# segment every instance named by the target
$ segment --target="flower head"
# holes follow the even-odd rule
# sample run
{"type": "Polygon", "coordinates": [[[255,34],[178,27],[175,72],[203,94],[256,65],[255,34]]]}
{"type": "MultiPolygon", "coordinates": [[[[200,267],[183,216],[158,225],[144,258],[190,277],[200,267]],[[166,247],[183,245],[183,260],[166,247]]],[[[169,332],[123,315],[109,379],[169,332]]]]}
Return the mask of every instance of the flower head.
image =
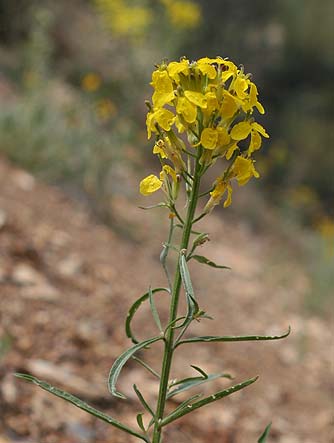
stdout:
{"type": "Polygon", "coordinates": [[[191,157],[197,157],[202,168],[208,168],[222,158],[222,173],[216,181],[208,203],[211,209],[226,195],[224,206],[230,206],[232,193],[231,181],[235,180],[240,186],[245,185],[253,176],[258,179],[259,175],[254,166],[253,154],[261,148],[263,138],[269,137],[265,129],[255,120],[255,112],[264,113],[264,109],[258,100],[258,90],[250,75],[245,73],[243,67],[237,67],[232,61],[218,57],[205,57],[193,62],[185,58],[168,63],[164,62],[153,72],[151,85],[153,89],[152,100],[146,122],[149,139],[155,133],[157,141],[153,150],[162,163],[162,175],[160,175],[160,182],[166,179],[166,174],[173,181],[172,174],[165,172],[170,168],[185,179],[189,169],[189,161],[191,157]],[[187,139],[189,147],[184,144],[187,139]]]}

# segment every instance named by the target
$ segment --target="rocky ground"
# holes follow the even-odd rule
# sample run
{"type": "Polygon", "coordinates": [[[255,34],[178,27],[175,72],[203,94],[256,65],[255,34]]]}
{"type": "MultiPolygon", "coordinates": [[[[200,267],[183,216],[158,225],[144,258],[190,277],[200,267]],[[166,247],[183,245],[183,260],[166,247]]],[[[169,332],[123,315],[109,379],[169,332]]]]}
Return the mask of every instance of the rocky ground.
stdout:
{"type": "MultiPolygon", "coordinates": [[[[41,390],[14,378],[13,372],[29,372],[79,396],[96,407],[136,427],[134,411],[141,411],[131,387],[133,383],[139,384],[148,401],[154,401],[157,385],[156,380],[133,360],[126,366],[119,381],[119,389],[128,395],[128,402],[112,398],[107,391],[106,382],[109,369],[117,356],[130,344],[124,333],[124,321],[129,305],[151,285],[165,284],[158,260],[159,250],[164,239],[161,228],[163,213],[142,211],[124,201],[115,201],[128,235],[120,234],[100,224],[82,207],[57,190],[40,183],[24,171],[11,167],[3,159],[0,163],[0,339],[0,443],[127,443],[135,440],[41,390]]],[[[281,333],[291,324],[292,334],[285,340],[276,342],[208,344],[185,345],[177,355],[173,376],[193,376],[189,363],[201,366],[208,372],[227,371],[235,376],[234,382],[222,378],[203,388],[207,393],[258,374],[260,379],[249,388],[175,422],[166,433],[166,443],[254,443],[268,422],[273,421],[270,443],[328,443],[332,441],[333,389],[331,367],[333,360],[330,317],[313,315],[302,309],[308,286],[308,276],[292,255],[274,253],[283,249],[274,235],[255,234],[243,223],[222,221],[218,212],[202,225],[213,241],[203,247],[203,253],[215,261],[232,267],[232,271],[219,271],[196,264],[191,266],[195,289],[201,305],[215,320],[201,322],[190,331],[200,335],[213,334],[281,333]]],[[[155,333],[147,308],[143,307],[136,318],[136,329],[141,338],[149,337],[155,333]]],[[[142,353],[154,367],[159,368],[158,346],[142,353]]],[[[162,303],[159,307],[165,319],[167,306],[162,303]]],[[[170,405],[176,406],[182,397],[170,405]]]]}

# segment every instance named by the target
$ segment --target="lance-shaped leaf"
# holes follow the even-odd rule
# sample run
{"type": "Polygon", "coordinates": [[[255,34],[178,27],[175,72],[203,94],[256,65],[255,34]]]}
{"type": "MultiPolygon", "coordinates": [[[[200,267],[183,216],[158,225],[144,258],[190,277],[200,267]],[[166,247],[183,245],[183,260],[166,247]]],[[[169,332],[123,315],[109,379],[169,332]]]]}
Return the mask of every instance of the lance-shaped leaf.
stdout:
{"type": "Polygon", "coordinates": [[[179,266],[181,278],[185,291],[187,302],[187,315],[182,326],[189,324],[194,317],[200,310],[197,302],[195,298],[194,291],[192,285],[188,268],[186,260],[185,251],[181,251],[179,261],[179,266]]]}
{"type": "Polygon", "coordinates": [[[58,397],[63,399],[68,402],[81,409],[99,419],[113,426],[141,439],[148,443],[147,437],[140,434],[134,430],[127,426],[121,423],[115,419],[89,405],[80,399],[69,393],[65,391],[59,389],[55,387],[44,381],[42,381],[31,375],[18,373],[14,375],[19,378],[34,384],[38,386],[44,390],[58,397]]]}
{"type": "Polygon", "coordinates": [[[156,208],[164,207],[168,207],[169,206],[165,203],[162,202],[154,205],[148,206],[138,206],[139,208],[144,210],[148,210],[156,208]]]}
{"type": "Polygon", "coordinates": [[[267,426],[262,434],[258,440],[258,443],[265,443],[267,440],[267,438],[269,434],[272,423],[270,422],[267,426]]]}
{"type": "Polygon", "coordinates": [[[138,426],[139,426],[142,431],[146,432],[143,421],[143,418],[142,418],[144,414],[142,413],[138,413],[140,414],[137,414],[136,418],[138,426]]]}
{"type": "Polygon", "coordinates": [[[111,394],[117,397],[124,399],[127,398],[121,393],[116,391],[116,386],[117,380],[123,367],[130,358],[139,350],[164,338],[162,336],[158,336],[146,340],[133,346],[124,352],[117,358],[112,367],[109,374],[108,381],[108,387],[111,394]]]}
{"type": "Polygon", "coordinates": [[[204,336],[192,337],[187,339],[181,340],[175,345],[175,348],[182,344],[200,342],[226,342],[249,341],[260,341],[279,340],[285,338],[291,333],[291,329],[289,325],[288,331],[281,335],[264,336],[260,335],[240,336],[204,336]]]}
{"type": "Polygon", "coordinates": [[[167,395],[168,399],[178,394],[194,387],[196,387],[200,385],[217,379],[222,377],[231,379],[231,375],[229,374],[220,373],[216,374],[210,374],[206,376],[208,377],[193,377],[184,379],[179,381],[172,386],[177,386],[176,388],[170,391],[167,395]]]}
{"type": "Polygon", "coordinates": [[[148,411],[153,418],[155,415],[152,409],[148,404],[141,393],[136,385],[134,383],[133,388],[139,400],[147,411],[148,411]]]}
{"type": "Polygon", "coordinates": [[[154,320],[160,332],[164,332],[163,331],[160,319],[159,314],[156,307],[154,300],[153,293],[151,287],[149,289],[149,301],[150,307],[152,314],[154,320]]]}
{"type": "Polygon", "coordinates": [[[193,259],[200,263],[205,264],[209,266],[214,268],[225,269],[231,269],[230,267],[222,265],[218,265],[214,262],[203,256],[199,255],[192,255],[188,258],[191,259],[193,259]]]}
{"type": "Polygon", "coordinates": [[[248,386],[253,383],[258,379],[258,376],[250,379],[224,390],[218,392],[208,397],[202,399],[193,403],[189,404],[185,407],[181,409],[176,410],[172,412],[161,421],[161,427],[165,426],[170,423],[189,413],[206,405],[221,399],[248,386]]]}
{"type": "MultiPolygon", "coordinates": [[[[131,339],[134,344],[139,343],[139,340],[137,340],[132,331],[131,323],[134,316],[136,312],[143,303],[147,300],[148,300],[150,291],[148,291],[135,301],[129,310],[126,320],[125,324],[125,328],[127,337],[131,339]]],[[[151,289],[152,294],[154,294],[158,292],[170,292],[168,288],[166,288],[160,287],[162,288],[157,288],[151,289]]]]}

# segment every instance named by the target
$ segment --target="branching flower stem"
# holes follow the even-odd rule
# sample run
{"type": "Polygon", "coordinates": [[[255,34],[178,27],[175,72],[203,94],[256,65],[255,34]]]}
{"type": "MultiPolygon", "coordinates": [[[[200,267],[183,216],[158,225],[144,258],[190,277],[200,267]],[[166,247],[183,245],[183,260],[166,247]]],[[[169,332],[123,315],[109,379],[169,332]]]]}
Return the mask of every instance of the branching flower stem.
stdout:
{"type": "MultiPolygon", "coordinates": [[[[165,338],[165,343],[163,360],[161,374],[160,386],[156,412],[155,416],[156,420],[153,433],[152,443],[161,443],[161,433],[162,435],[161,423],[164,414],[166,401],[168,384],[174,349],[174,328],[169,328],[165,338]]],[[[200,181],[201,179],[200,171],[201,167],[199,161],[201,153],[199,148],[196,161],[194,175],[194,179],[185,221],[184,222],[182,238],[180,246],[180,250],[188,248],[189,241],[191,233],[193,221],[199,196],[200,181]]],[[[170,307],[169,319],[168,322],[171,323],[177,318],[177,312],[178,308],[181,284],[181,278],[179,266],[176,267],[170,307]]]]}

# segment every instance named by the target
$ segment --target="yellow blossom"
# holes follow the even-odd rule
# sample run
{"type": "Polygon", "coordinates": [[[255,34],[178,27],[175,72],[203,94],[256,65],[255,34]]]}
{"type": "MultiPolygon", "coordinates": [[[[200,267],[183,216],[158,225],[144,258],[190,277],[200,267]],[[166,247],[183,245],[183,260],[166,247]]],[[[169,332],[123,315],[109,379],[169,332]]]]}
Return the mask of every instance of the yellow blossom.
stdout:
{"type": "Polygon", "coordinates": [[[239,105],[235,97],[230,94],[229,92],[225,91],[223,93],[223,99],[222,104],[220,110],[220,114],[224,119],[228,119],[234,116],[234,115],[237,111],[239,107],[239,105]]]}
{"type": "Polygon", "coordinates": [[[185,121],[190,124],[195,122],[197,115],[197,109],[196,105],[192,103],[185,97],[179,97],[177,101],[176,109],[177,113],[182,115],[185,121]]]}
{"type": "Polygon", "coordinates": [[[199,6],[189,1],[179,0],[170,0],[168,1],[164,1],[171,23],[176,27],[183,29],[187,29],[196,27],[200,23],[201,19],[201,11],[199,6]]]}
{"type": "Polygon", "coordinates": [[[249,135],[252,129],[251,125],[249,121],[245,121],[237,124],[233,127],[230,134],[232,139],[235,140],[241,140],[246,139],[249,135]]]}
{"type": "Polygon", "coordinates": [[[155,192],[161,188],[163,182],[156,176],[152,174],[144,178],[140,183],[140,193],[145,196],[149,195],[155,192]]]}
{"type": "Polygon", "coordinates": [[[175,118],[174,114],[170,111],[166,109],[162,108],[156,110],[149,113],[148,113],[146,122],[148,134],[148,138],[152,137],[151,136],[151,132],[156,132],[157,130],[155,125],[157,124],[163,129],[166,131],[169,131],[175,120],[175,118]]]}
{"type": "Polygon", "coordinates": [[[206,108],[207,106],[207,98],[204,94],[197,92],[186,90],[184,93],[185,97],[192,103],[201,108],[206,108]]]}
{"type": "Polygon", "coordinates": [[[251,159],[247,159],[241,156],[238,156],[235,161],[232,168],[232,172],[233,176],[237,179],[239,185],[242,186],[246,184],[252,177],[254,177],[258,178],[259,174],[255,169],[253,161],[251,159]]]}
{"type": "Polygon", "coordinates": [[[117,110],[116,107],[113,102],[109,99],[102,99],[97,102],[96,107],[96,113],[98,117],[101,121],[105,121],[109,119],[111,117],[116,114],[117,110]]]}
{"type": "Polygon", "coordinates": [[[81,82],[81,86],[84,91],[90,92],[94,92],[100,88],[102,82],[101,78],[98,74],[94,73],[88,73],[83,77],[81,82]]]}
{"type": "Polygon", "coordinates": [[[219,134],[217,129],[211,128],[205,128],[202,132],[200,142],[203,147],[207,149],[213,150],[217,146],[219,134]]]}
{"type": "Polygon", "coordinates": [[[155,154],[159,154],[162,159],[167,158],[167,156],[164,149],[165,145],[163,141],[164,140],[158,140],[155,144],[153,148],[153,153],[155,154]]]}
{"type": "Polygon", "coordinates": [[[184,59],[179,62],[172,62],[168,64],[167,69],[168,73],[170,77],[171,78],[178,83],[179,83],[179,74],[181,73],[185,75],[186,77],[189,73],[189,61],[186,59],[184,59]]]}
{"type": "Polygon", "coordinates": [[[163,71],[158,70],[153,72],[152,76],[152,80],[151,84],[155,89],[154,93],[152,97],[152,101],[155,108],[161,107],[167,103],[171,102],[174,98],[173,86],[172,81],[169,76],[167,71],[163,70],[163,71]]]}

